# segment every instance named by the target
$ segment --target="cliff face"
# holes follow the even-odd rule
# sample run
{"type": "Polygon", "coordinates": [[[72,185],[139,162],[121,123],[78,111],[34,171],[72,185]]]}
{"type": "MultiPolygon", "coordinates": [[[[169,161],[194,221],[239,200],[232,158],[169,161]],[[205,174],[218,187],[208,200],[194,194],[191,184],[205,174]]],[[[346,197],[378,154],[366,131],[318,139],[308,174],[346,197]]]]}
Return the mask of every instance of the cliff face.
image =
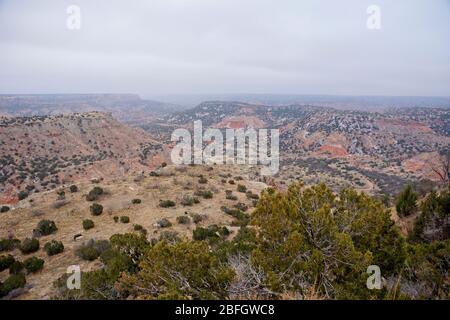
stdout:
{"type": "Polygon", "coordinates": [[[162,146],[151,138],[142,130],[129,127],[115,120],[110,113],[90,112],[68,114],[53,116],[42,116],[11,118],[6,117],[0,118],[0,203],[16,201],[20,191],[31,192],[50,190],[62,184],[83,179],[98,178],[107,175],[117,176],[136,171],[149,170],[153,163],[153,157],[162,151],[162,146]]]}

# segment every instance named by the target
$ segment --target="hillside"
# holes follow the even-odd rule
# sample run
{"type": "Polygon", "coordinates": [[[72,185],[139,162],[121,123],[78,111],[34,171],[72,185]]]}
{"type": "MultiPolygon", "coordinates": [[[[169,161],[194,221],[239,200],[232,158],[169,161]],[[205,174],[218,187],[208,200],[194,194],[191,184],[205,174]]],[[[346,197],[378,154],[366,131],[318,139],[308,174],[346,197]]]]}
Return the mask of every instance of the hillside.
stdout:
{"type": "Polygon", "coordinates": [[[110,112],[117,120],[130,124],[144,124],[162,113],[179,109],[180,107],[174,104],[166,103],[150,100],[145,100],[134,94],[72,94],[22,95],[3,95],[0,95],[0,116],[23,117],[50,115],[56,115],[64,113],[85,112],[97,111],[102,112],[110,112]]]}
{"type": "MultiPolygon", "coordinates": [[[[191,286],[184,286],[177,282],[178,277],[145,282],[145,286],[134,285],[132,293],[122,287],[130,276],[140,276],[139,272],[148,272],[148,267],[161,265],[162,271],[149,269],[157,274],[180,274],[181,282],[202,286],[203,282],[194,280],[199,276],[203,279],[203,267],[208,273],[211,265],[203,263],[206,258],[222,259],[220,265],[231,269],[233,278],[218,278],[227,297],[234,299],[264,298],[269,299],[328,299],[339,296],[340,292],[316,289],[330,284],[316,284],[317,276],[310,277],[309,272],[330,275],[334,286],[342,281],[350,286],[346,290],[359,292],[364,299],[375,299],[377,291],[355,289],[354,275],[360,275],[363,269],[348,270],[348,258],[364,267],[368,264],[382,264],[388,298],[401,279],[401,295],[412,298],[445,298],[448,293],[448,273],[442,265],[448,261],[448,240],[436,244],[438,251],[419,245],[408,244],[409,250],[430,250],[426,256],[411,254],[412,264],[408,266],[403,277],[397,276],[390,264],[401,266],[407,257],[405,234],[400,234],[390,218],[390,213],[378,200],[347,190],[337,198],[324,185],[302,188],[295,193],[261,193],[268,185],[254,180],[256,168],[221,166],[168,166],[157,167],[150,175],[129,175],[123,178],[94,182],[77,183],[75,193],[65,186],[43,194],[34,194],[22,201],[22,205],[0,214],[0,235],[3,257],[11,256],[17,261],[26,261],[32,257],[43,262],[39,270],[26,273],[26,285],[10,292],[4,299],[135,299],[150,298],[146,293],[158,282],[160,292],[149,291],[157,298],[175,281],[174,290],[187,293],[184,299],[192,299],[191,286]],[[304,276],[308,290],[301,288],[280,293],[272,291],[262,271],[255,272],[248,258],[249,254],[262,264],[277,255],[276,263],[285,261],[312,265],[324,265],[329,268],[308,268],[308,273],[291,271],[286,281],[304,276]],[[66,290],[66,268],[73,265],[79,266],[82,273],[82,290],[66,290]],[[308,206],[308,201],[301,211],[294,206],[288,207],[284,197],[291,195],[302,197],[299,201],[311,199],[315,205],[308,206]],[[113,263],[123,262],[117,252],[127,256],[136,257],[139,267],[127,269],[127,265],[117,264],[116,270],[113,263]],[[305,227],[317,232],[312,239],[298,236],[302,224],[291,221],[308,221],[305,227]],[[55,224],[54,231],[43,235],[36,232],[43,220],[55,224]],[[45,246],[53,241],[62,244],[62,251],[49,255],[45,246]],[[39,241],[40,247],[25,252],[24,245],[30,236],[39,241]],[[436,293],[433,289],[436,280],[428,275],[432,272],[433,276],[446,281],[436,293]],[[102,190],[93,202],[86,197],[96,189],[102,190]],[[258,237],[254,227],[263,223],[264,236],[258,237]],[[99,214],[93,214],[92,207],[96,203],[103,207],[99,214]],[[310,255],[327,253],[319,263],[310,255]],[[162,249],[164,254],[155,258],[149,252],[162,249]],[[306,252],[304,257],[299,254],[289,255],[284,252],[306,252]],[[186,259],[192,258],[196,259],[185,268],[186,259]],[[333,277],[338,272],[350,278],[333,277]],[[192,255],[188,254],[198,246],[202,247],[192,255]],[[346,241],[339,241],[339,236],[345,235],[346,241]],[[260,249],[266,250],[264,255],[258,255],[260,249]],[[172,253],[169,248],[181,249],[172,253]],[[147,258],[149,263],[138,263],[147,258]],[[54,205],[63,200],[63,206],[54,205]],[[90,222],[90,227],[85,227],[86,221],[90,222]],[[90,247],[94,252],[83,250],[90,247]],[[270,250],[279,247],[283,250],[270,250]],[[296,256],[302,257],[299,263],[296,256]]],[[[0,274],[0,282],[6,282],[12,273],[6,267],[0,274]]],[[[356,282],[356,287],[365,288],[365,278],[356,282]]],[[[207,281],[204,285],[209,294],[210,286],[207,281]]]]}
{"type": "MultiPolygon", "coordinates": [[[[97,112],[25,117],[0,117],[1,158],[0,239],[1,264],[0,279],[3,299],[119,299],[164,298],[167,287],[175,287],[187,299],[204,297],[195,290],[186,289],[181,283],[195,282],[204,288],[207,297],[285,299],[341,298],[341,292],[333,291],[334,285],[345,285],[344,294],[353,294],[354,279],[367,265],[380,264],[387,272],[385,285],[391,290],[406,259],[414,259],[411,274],[428,274],[428,267],[440,277],[446,277],[439,264],[448,257],[447,242],[437,243],[436,263],[429,265],[426,259],[406,252],[406,242],[412,234],[427,239],[438,234],[443,240],[448,239],[448,196],[442,192],[442,201],[433,193],[419,201],[430,201],[430,208],[440,211],[424,213],[420,209],[403,216],[394,209],[394,196],[410,182],[426,188],[424,177],[418,174],[420,161],[429,165],[432,153],[437,156],[439,148],[448,148],[448,136],[445,131],[446,111],[436,110],[428,114],[422,112],[362,113],[307,106],[271,107],[238,103],[207,102],[190,111],[169,114],[148,124],[147,132],[118,122],[108,113],[97,112]],[[196,119],[202,119],[206,125],[219,128],[279,128],[281,132],[281,172],[273,177],[261,177],[257,166],[203,165],[178,166],[167,164],[170,147],[168,136],[175,127],[190,127],[196,119]],[[289,273],[289,279],[298,279],[309,287],[306,291],[299,287],[277,293],[262,270],[276,273],[287,257],[294,260],[285,265],[298,264],[295,269],[312,271],[289,273]],[[203,278],[203,259],[213,261],[206,268],[228,268],[227,277],[211,277],[220,280],[216,292],[203,278]],[[78,265],[82,273],[82,290],[67,290],[66,278],[67,266],[78,265]],[[316,284],[317,274],[312,267],[321,262],[325,273],[334,283],[326,281],[316,284]],[[374,194],[390,192],[387,198],[372,197],[354,190],[342,190],[348,186],[374,194]],[[409,163],[414,172],[395,170],[396,161],[409,163]],[[156,273],[159,289],[154,292],[154,282],[147,283],[146,272],[156,273]],[[360,148],[351,148],[351,138],[361,142],[360,148]],[[324,259],[316,262],[312,256],[324,252],[324,259]],[[347,259],[358,267],[348,271],[347,259]],[[399,145],[385,139],[401,139],[405,140],[399,145]],[[170,275],[160,282],[160,272],[170,275]],[[24,282],[9,285],[14,278],[24,282]],[[344,272],[345,280],[335,276],[344,272]],[[134,281],[143,281],[144,285],[134,285],[134,281]],[[131,292],[126,287],[132,278],[131,292]],[[161,266],[161,270],[152,270],[155,265],[161,266]],[[397,153],[386,152],[388,146],[397,153]],[[364,144],[370,138],[371,148],[364,144]],[[202,275],[197,282],[194,275],[202,275]]],[[[402,294],[412,298],[445,296],[448,291],[445,286],[435,294],[431,289],[436,281],[425,277],[409,276],[402,284],[402,294]]],[[[361,291],[361,298],[377,298],[369,291],[361,291]]],[[[426,250],[412,244],[410,250],[426,250]]],[[[365,280],[358,284],[364,289],[365,280]]]]}
{"type": "Polygon", "coordinates": [[[202,120],[204,127],[229,128],[275,128],[280,129],[281,181],[290,182],[301,179],[311,183],[325,181],[336,189],[351,186],[373,193],[396,194],[406,184],[419,184],[430,187],[438,178],[432,170],[438,165],[439,154],[450,149],[450,108],[391,108],[383,112],[373,112],[335,109],[331,108],[306,105],[272,106],[251,104],[239,102],[210,101],[202,103],[193,109],[169,114],[160,120],[144,126],[145,130],[168,141],[173,130],[178,127],[190,128],[195,120],[202,120]]]}
{"type": "MultiPolygon", "coordinates": [[[[247,194],[236,191],[238,182],[246,186],[248,190],[258,195],[267,185],[247,179],[255,173],[251,170],[242,168],[194,166],[178,167],[167,166],[155,170],[156,174],[151,176],[130,173],[120,178],[110,179],[106,176],[101,183],[77,182],[78,191],[74,193],[63,187],[42,194],[32,194],[8,212],[0,214],[0,240],[12,236],[21,239],[31,236],[39,221],[46,219],[56,222],[57,233],[38,238],[42,245],[51,240],[63,241],[64,252],[56,256],[48,257],[42,249],[36,255],[45,260],[44,269],[38,273],[27,275],[27,285],[19,299],[48,299],[56,294],[54,283],[66,270],[69,265],[80,265],[83,272],[98,269],[102,264],[98,261],[86,261],[77,256],[76,249],[81,245],[91,239],[108,239],[113,235],[118,233],[137,232],[134,225],[142,226],[147,232],[147,237],[156,239],[174,234],[181,239],[192,239],[192,231],[197,227],[204,227],[214,224],[228,227],[231,232],[230,240],[236,235],[239,227],[232,215],[224,213],[222,207],[234,208],[236,205],[243,210],[250,212],[255,203],[247,194]],[[104,193],[95,201],[103,205],[103,214],[93,217],[89,208],[92,202],[86,200],[86,195],[95,187],[101,187],[104,193]],[[92,219],[96,227],[83,231],[82,221],[86,219],[92,219]],[[173,200],[176,206],[165,208],[160,206],[160,200],[173,200]],[[130,223],[114,222],[114,217],[128,216],[130,223]],[[163,227],[157,224],[162,219],[168,219],[172,225],[163,227]],[[187,217],[190,223],[179,223],[176,218],[182,216],[187,217]],[[65,191],[63,206],[54,205],[61,201],[60,191],[65,191]],[[196,194],[199,204],[185,201],[196,194]],[[231,190],[236,199],[228,199],[226,190],[231,190]],[[211,198],[201,195],[201,191],[212,191],[211,198]],[[133,204],[132,199],[140,199],[140,204],[133,204]],[[199,183],[199,177],[204,177],[206,182],[199,183]]],[[[19,261],[28,257],[17,249],[11,252],[19,261]]],[[[0,272],[0,283],[8,277],[8,271],[0,272]]]]}
{"type": "Polygon", "coordinates": [[[107,176],[119,176],[150,169],[158,160],[152,156],[164,150],[161,145],[139,129],[132,128],[122,124],[114,119],[110,114],[95,112],[89,113],[77,113],[52,116],[39,116],[10,118],[6,117],[0,118],[0,202],[17,202],[20,191],[25,197],[27,193],[47,191],[63,184],[107,176]]]}

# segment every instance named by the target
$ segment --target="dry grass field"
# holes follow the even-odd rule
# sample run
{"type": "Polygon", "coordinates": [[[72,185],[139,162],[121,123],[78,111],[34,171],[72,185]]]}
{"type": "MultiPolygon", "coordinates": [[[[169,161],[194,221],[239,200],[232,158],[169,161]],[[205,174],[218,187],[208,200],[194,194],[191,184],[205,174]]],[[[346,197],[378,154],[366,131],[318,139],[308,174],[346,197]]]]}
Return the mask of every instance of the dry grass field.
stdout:
{"type": "MultiPolygon", "coordinates": [[[[109,239],[113,234],[133,232],[136,224],[143,226],[148,232],[147,239],[158,238],[163,229],[178,232],[180,237],[191,238],[196,225],[192,221],[188,224],[179,224],[175,219],[180,216],[204,215],[205,219],[197,224],[203,226],[214,224],[227,226],[232,232],[230,238],[238,228],[231,226],[233,218],[220,210],[222,206],[230,207],[239,202],[245,203],[251,212],[252,203],[245,194],[237,191],[237,185],[242,184],[257,195],[267,186],[263,183],[247,180],[251,169],[239,167],[222,167],[188,166],[180,168],[170,166],[160,169],[159,176],[136,176],[120,180],[108,180],[106,176],[100,183],[86,183],[78,185],[78,192],[70,193],[68,186],[44,193],[34,194],[21,202],[13,209],[0,215],[0,238],[13,237],[22,240],[31,236],[39,221],[46,219],[54,221],[58,229],[54,234],[39,238],[40,250],[33,254],[24,255],[17,249],[10,253],[17,259],[22,261],[31,256],[36,256],[45,260],[44,268],[40,272],[27,275],[27,291],[17,298],[22,299],[50,299],[54,293],[53,282],[66,272],[68,265],[80,265],[82,272],[102,267],[99,260],[89,262],[81,260],[75,253],[76,248],[90,239],[109,239]],[[89,208],[92,203],[86,200],[87,193],[95,186],[100,186],[104,191],[97,201],[105,208],[100,216],[92,216],[89,208]],[[210,200],[199,197],[200,202],[189,206],[184,206],[180,203],[184,195],[190,195],[202,188],[213,192],[213,196],[210,200]],[[63,253],[48,257],[43,249],[44,243],[54,239],[60,241],[64,244],[65,249],[63,253]],[[65,204],[57,209],[55,205],[58,190],[65,190],[65,204]],[[84,219],[94,220],[95,228],[85,231],[81,224],[84,219]],[[156,223],[163,218],[169,219],[173,226],[161,229],[156,223]],[[160,200],[172,200],[177,204],[173,207],[163,208],[159,206],[160,200]],[[114,222],[114,216],[127,216],[131,219],[129,223],[114,222]],[[225,190],[232,190],[239,200],[227,200],[225,190]],[[236,177],[242,177],[243,181],[237,180],[234,185],[228,182],[236,177]],[[198,178],[202,175],[207,179],[206,183],[200,184],[198,178]],[[140,199],[141,203],[133,204],[132,199],[140,199]],[[83,235],[75,241],[74,236],[78,234],[83,235]]],[[[0,280],[4,281],[8,275],[8,270],[0,272],[0,280]]]]}

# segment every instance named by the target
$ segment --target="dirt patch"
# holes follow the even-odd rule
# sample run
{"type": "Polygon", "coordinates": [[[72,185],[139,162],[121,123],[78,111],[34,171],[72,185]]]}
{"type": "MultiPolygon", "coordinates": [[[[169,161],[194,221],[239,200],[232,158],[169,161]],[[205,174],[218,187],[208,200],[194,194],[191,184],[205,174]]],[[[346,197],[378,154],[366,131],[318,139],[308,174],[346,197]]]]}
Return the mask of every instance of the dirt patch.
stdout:
{"type": "Polygon", "coordinates": [[[341,146],[329,145],[324,145],[319,148],[318,152],[323,154],[327,154],[331,157],[333,158],[338,157],[344,157],[348,156],[348,151],[347,153],[346,149],[341,146]]]}

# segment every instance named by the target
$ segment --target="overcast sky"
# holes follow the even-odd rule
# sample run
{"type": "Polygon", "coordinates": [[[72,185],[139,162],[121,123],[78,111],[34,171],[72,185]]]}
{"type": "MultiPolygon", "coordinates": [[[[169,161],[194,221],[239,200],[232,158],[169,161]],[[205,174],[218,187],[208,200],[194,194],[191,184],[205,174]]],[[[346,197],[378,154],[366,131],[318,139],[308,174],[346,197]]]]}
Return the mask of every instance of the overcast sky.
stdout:
{"type": "Polygon", "coordinates": [[[163,94],[271,93],[369,95],[431,95],[450,96],[450,0],[218,0],[52,0],[0,0],[0,93],[93,93],[97,92],[136,93],[145,96],[163,94]],[[67,7],[73,3],[81,8],[81,30],[70,30],[66,27],[67,7]],[[381,10],[381,30],[369,30],[366,26],[368,15],[366,11],[370,4],[377,4],[381,10]]]}

